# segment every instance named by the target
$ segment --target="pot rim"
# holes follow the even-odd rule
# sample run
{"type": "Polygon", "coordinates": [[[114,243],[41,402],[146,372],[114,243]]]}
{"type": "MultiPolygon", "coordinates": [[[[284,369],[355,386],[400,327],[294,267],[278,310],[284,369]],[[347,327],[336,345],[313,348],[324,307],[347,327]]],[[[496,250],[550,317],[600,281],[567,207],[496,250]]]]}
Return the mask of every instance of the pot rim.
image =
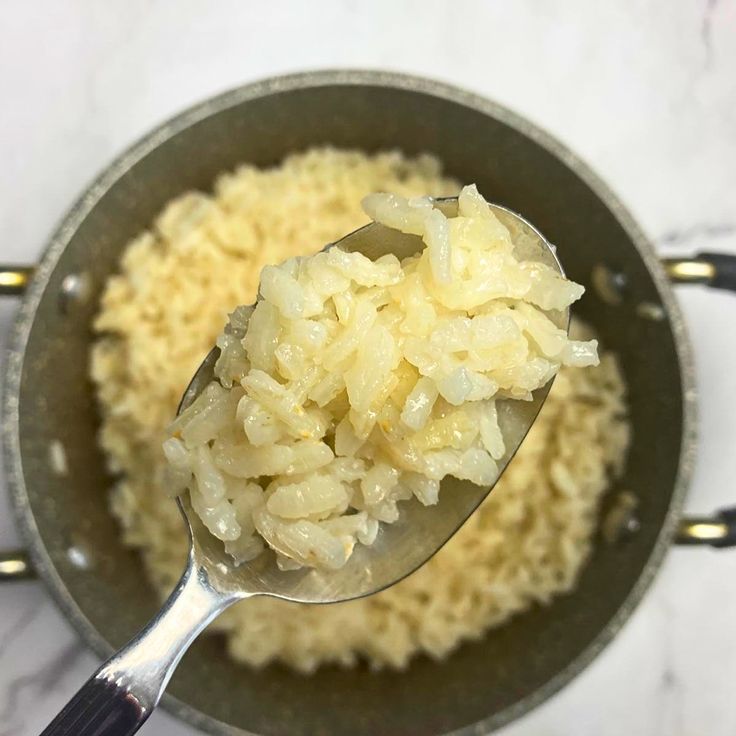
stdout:
{"type": "MultiPolygon", "coordinates": [[[[84,641],[100,656],[106,658],[114,651],[86,617],[68,591],[41,538],[27,497],[19,445],[19,397],[24,355],[35,313],[57,262],[75,232],[109,188],[137,162],[178,132],[216,113],[247,101],[278,93],[335,85],[387,87],[437,97],[469,108],[505,123],[540,145],[570,168],[612,212],[632,241],[653,280],[668,316],[680,365],[683,414],[680,459],[670,504],[653,549],[634,587],[614,615],[586,649],[562,671],[522,700],[487,718],[451,732],[444,736],[475,736],[488,733],[529,712],[557,692],[585,668],[617,634],[647,591],[671,544],[693,470],[696,445],[696,401],[694,361],[682,314],[671,286],[648,239],[618,197],[575,153],[547,132],[507,108],[484,97],[443,82],[397,72],[333,69],[302,72],[268,78],[232,89],[183,110],[141,138],[110,163],[75,202],[50,237],[30,285],[23,298],[13,325],[5,370],[2,412],[3,455],[13,511],[33,564],[59,607],[84,641]]],[[[212,734],[258,736],[224,723],[167,694],[161,702],[164,708],[183,720],[212,734]]]]}

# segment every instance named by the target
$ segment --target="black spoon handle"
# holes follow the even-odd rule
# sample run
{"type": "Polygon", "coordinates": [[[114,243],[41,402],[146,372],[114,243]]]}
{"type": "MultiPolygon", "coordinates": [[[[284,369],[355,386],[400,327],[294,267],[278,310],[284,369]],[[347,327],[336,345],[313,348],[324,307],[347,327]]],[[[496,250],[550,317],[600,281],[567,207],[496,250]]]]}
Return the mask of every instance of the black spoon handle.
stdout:
{"type": "Polygon", "coordinates": [[[106,681],[99,674],[89,679],[40,735],[43,736],[129,736],[137,732],[153,710],[144,708],[130,692],[115,683],[106,681]]]}

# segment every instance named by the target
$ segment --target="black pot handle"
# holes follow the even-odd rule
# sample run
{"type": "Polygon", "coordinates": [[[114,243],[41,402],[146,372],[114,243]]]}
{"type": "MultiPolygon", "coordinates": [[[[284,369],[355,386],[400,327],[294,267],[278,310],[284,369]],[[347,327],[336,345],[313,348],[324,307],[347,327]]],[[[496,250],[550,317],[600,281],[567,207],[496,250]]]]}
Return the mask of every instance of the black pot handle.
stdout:
{"type": "Polygon", "coordinates": [[[109,681],[98,675],[88,680],[43,732],[40,736],[130,736],[138,731],[150,714],[150,709],[143,707],[130,692],[116,683],[109,681]]]}
{"type": "MultiPolygon", "coordinates": [[[[672,282],[676,284],[700,284],[715,288],[736,292],[736,255],[706,252],[701,252],[689,258],[669,258],[663,260],[663,264],[672,282]]],[[[675,540],[678,545],[707,545],[712,547],[721,548],[736,546],[736,507],[722,509],[712,517],[686,517],[681,520],[675,540]]]]}

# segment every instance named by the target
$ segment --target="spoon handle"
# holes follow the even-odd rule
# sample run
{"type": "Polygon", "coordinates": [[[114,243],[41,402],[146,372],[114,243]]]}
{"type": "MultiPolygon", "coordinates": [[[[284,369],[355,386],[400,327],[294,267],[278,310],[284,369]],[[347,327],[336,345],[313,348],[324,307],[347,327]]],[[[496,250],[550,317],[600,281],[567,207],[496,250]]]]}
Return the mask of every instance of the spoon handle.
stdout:
{"type": "Polygon", "coordinates": [[[43,736],[125,736],[136,733],[146,720],[151,711],[143,707],[130,692],[114,683],[108,682],[95,675],[86,682],[41,734],[43,736]]]}
{"type": "Polygon", "coordinates": [[[205,569],[197,565],[190,553],[189,564],[178,585],[155,618],[132,640],[114,655],[89,679],[43,732],[41,736],[128,736],[137,732],[155,708],[178,662],[199,633],[224,609],[237,600],[234,596],[220,593],[211,586],[205,569]]]}

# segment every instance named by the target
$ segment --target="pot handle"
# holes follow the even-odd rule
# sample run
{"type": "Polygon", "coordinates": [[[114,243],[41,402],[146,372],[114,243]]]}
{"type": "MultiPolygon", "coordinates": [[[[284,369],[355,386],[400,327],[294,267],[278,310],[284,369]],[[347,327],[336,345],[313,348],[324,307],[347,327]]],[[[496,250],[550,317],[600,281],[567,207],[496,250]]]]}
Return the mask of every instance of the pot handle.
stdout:
{"type": "MultiPolygon", "coordinates": [[[[0,582],[15,580],[28,579],[35,576],[28,554],[20,549],[6,552],[0,552],[0,582]]],[[[31,266],[18,266],[0,265],[0,296],[21,296],[25,290],[35,269],[31,266]]]]}
{"type": "MultiPolygon", "coordinates": [[[[671,281],[675,284],[698,284],[720,289],[736,292],[736,255],[707,252],[701,252],[689,258],[663,258],[663,265],[671,281]]],[[[707,545],[718,548],[736,546],[736,506],[721,510],[711,517],[686,517],[681,520],[675,538],[676,543],[682,545],[707,545]]]]}
{"type": "Polygon", "coordinates": [[[714,517],[686,517],[681,520],[675,538],[676,544],[687,546],[700,545],[709,545],[716,548],[723,548],[736,546],[736,506],[720,510],[714,517]]]}
{"type": "Polygon", "coordinates": [[[736,292],[736,255],[703,252],[688,258],[666,258],[661,261],[671,281],[675,284],[700,284],[715,288],[736,292]]]}
{"type": "Polygon", "coordinates": [[[35,572],[31,564],[29,556],[26,552],[19,550],[0,553],[0,582],[15,580],[29,579],[35,577],[35,572]]]}
{"type": "Polygon", "coordinates": [[[16,266],[0,265],[0,296],[19,296],[23,294],[35,269],[31,266],[16,266]]]}

